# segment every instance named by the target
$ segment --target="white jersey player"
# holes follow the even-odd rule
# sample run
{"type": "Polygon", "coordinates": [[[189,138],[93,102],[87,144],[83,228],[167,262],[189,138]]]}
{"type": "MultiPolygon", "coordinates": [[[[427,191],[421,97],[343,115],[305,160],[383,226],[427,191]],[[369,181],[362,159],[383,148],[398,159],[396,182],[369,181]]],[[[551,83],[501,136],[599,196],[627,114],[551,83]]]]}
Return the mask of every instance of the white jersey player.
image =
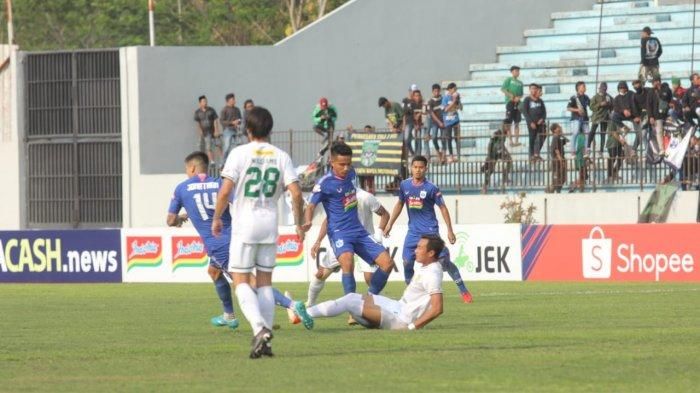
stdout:
{"type": "MultiPolygon", "coordinates": [[[[246,125],[250,142],[231,151],[222,171],[222,184],[219,190],[211,232],[217,237],[221,231],[221,218],[232,193],[236,194],[230,207],[232,226],[228,269],[232,276],[240,308],[252,327],[255,336],[250,354],[251,358],[258,358],[263,355],[272,355],[270,344],[275,305],[271,281],[272,273],[276,263],[278,228],[277,208],[280,197],[286,189],[292,196],[298,235],[304,240],[301,226],[303,202],[300,186],[291,160],[288,154],[267,142],[273,126],[272,116],[265,108],[255,107],[248,113],[246,125]],[[253,271],[257,285],[257,293],[251,288],[253,271]]],[[[297,311],[303,319],[307,315],[302,304],[298,302],[301,309],[297,311]]]]}
{"type": "Polygon", "coordinates": [[[418,243],[416,250],[416,261],[419,265],[410,283],[398,301],[379,295],[350,293],[338,299],[321,303],[306,310],[312,318],[336,316],[348,312],[362,325],[369,328],[377,328],[397,330],[409,330],[420,329],[441,315],[443,311],[442,281],[443,273],[442,267],[438,261],[438,256],[445,246],[445,242],[436,235],[423,235],[418,243]]]}

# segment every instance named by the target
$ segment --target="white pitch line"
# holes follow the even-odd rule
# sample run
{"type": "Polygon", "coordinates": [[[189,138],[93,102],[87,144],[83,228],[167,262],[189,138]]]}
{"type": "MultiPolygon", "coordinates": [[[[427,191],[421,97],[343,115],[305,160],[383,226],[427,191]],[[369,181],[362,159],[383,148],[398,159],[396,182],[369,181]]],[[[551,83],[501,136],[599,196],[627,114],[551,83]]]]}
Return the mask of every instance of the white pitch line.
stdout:
{"type": "Polygon", "coordinates": [[[696,292],[700,291],[700,288],[687,288],[683,289],[660,289],[638,290],[613,290],[597,291],[589,290],[585,291],[547,292],[514,292],[510,293],[504,292],[500,292],[477,294],[474,296],[479,297],[496,297],[519,296],[550,296],[573,295],[581,296],[592,295],[630,294],[653,294],[664,293],[687,292],[696,292]]]}

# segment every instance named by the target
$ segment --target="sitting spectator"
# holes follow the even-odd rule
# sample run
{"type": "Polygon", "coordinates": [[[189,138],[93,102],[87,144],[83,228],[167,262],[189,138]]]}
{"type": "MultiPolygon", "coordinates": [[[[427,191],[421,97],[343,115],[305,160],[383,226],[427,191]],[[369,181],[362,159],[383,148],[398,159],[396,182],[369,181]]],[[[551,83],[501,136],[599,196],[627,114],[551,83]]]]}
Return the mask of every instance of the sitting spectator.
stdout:
{"type": "Polygon", "coordinates": [[[552,142],[550,146],[550,152],[552,176],[552,181],[551,192],[560,193],[564,184],[566,183],[566,176],[567,176],[565,151],[564,146],[568,141],[562,134],[562,128],[557,122],[551,125],[550,130],[552,134],[552,142]]]}
{"type": "MultiPolygon", "coordinates": [[[[629,92],[628,86],[626,82],[622,81],[618,85],[618,94],[613,101],[613,112],[611,118],[611,123],[614,127],[616,131],[628,130],[622,121],[631,121],[633,125],[635,136],[634,146],[638,146],[641,141],[641,118],[640,111],[634,99],[633,94],[629,92]]],[[[606,148],[610,149],[607,145],[606,148]]]]}
{"type": "Polygon", "coordinates": [[[659,66],[659,58],[663,52],[661,42],[655,37],[651,37],[652,31],[649,26],[643,28],[641,35],[641,62],[638,79],[645,82],[656,77],[660,77],[659,66]]]}
{"type": "Polygon", "coordinates": [[[403,120],[403,142],[408,150],[408,154],[412,156],[415,155],[415,151],[413,147],[414,134],[415,130],[414,115],[413,111],[414,109],[413,97],[418,88],[416,84],[412,84],[409,89],[407,97],[402,100],[403,120]]]}
{"type": "Polygon", "coordinates": [[[523,96],[523,83],[518,79],[520,74],[520,67],[516,66],[512,66],[510,69],[511,75],[502,83],[501,92],[505,95],[506,109],[506,115],[504,121],[504,132],[510,139],[510,143],[511,147],[520,146],[519,139],[520,130],[519,125],[521,121],[520,102],[523,96]],[[511,125],[514,129],[514,136],[511,130],[511,125]]]}
{"type": "Polygon", "coordinates": [[[460,120],[458,112],[462,108],[461,99],[455,83],[450,83],[447,87],[447,92],[443,97],[442,103],[443,111],[443,122],[444,126],[443,143],[443,152],[449,152],[449,157],[448,162],[452,163],[459,160],[454,157],[452,146],[454,140],[459,158],[460,146],[459,124],[460,120]]]}
{"type": "Polygon", "coordinates": [[[195,121],[198,133],[198,137],[197,150],[206,152],[211,166],[215,166],[213,147],[213,139],[219,135],[219,128],[217,120],[218,116],[215,110],[208,106],[208,102],[206,96],[203,95],[198,98],[199,105],[194,114],[194,121],[195,121]]]}
{"type": "Polygon", "coordinates": [[[223,129],[222,138],[222,142],[224,161],[228,155],[229,151],[242,143],[241,132],[239,129],[242,117],[240,109],[236,105],[236,99],[234,93],[230,93],[225,96],[226,103],[225,107],[221,110],[220,122],[223,129]]]}
{"type": "Polygon", "coordinates": [[[685,121],[691,124],[696,124],[695,122],[700,116],[700,75],[694,72],[691,76],[691,86],[687,90],[682,100],[683,110],[685,121]]]}
{"type": "Polygon", "coordinates": [[[314,108],[312,116],[314,125],[314,131],[323,137],[323,142],[325,143],[329,141],[335,129],[336,120],[338,116],[336,108],[332,105],[329,105],[328,100],[324,97],[322,97],[314,108]]]}
{"type": "Polygon", "coordinates": [[[613,107],[613,97],[607,93],[608,86],[606,82],[600,83],[598,91],[591,101],[591,106],[592,114],[591,118],[592,126],[587,143],[587,147],[589,150],[594,142],[596,132],[599,130],[600,138],[600,152],[602,157],[605,146],[605,140],[610,119],[610,115],[613,107]]]}
{"type": "Polygon", "coordinates": [[[662,85],[660,77],[654,77],[652,90],[648,93],[647,102],[647,113],[649,117],[649,123],[653,130],[656,142],[656,150],[659,156],[665,156],[664,145],[664,128],[673,94],[667,84],[662,85]]]}
{"type": "Polygon", "coordinates": [[[670,104],[669,116],[672,118],[673,122],[677,122],[683,114],[683,109],[682,100],[687,90],[681,86],[680,78],[676,77],[672,77],[672,88],[673,98],[670,104]]]}
{"type": "Polygon", "coordinates": [[[380,97],[378,100],[378,105],[380,108],[384,108],[386,120],[389,128],[392,132],[399,133],[402,131],[403,116],[404,116],[403,110],[400,104],[390,101],[384,97],[380,97]]]}
{"type": "Polygon", "coordinates": [[[434,151],[437,155],[437,161],[443,165],[446,161],[445,153],[440,148],[440,141],[444,130],[442,101],[441,88],[439,84],[432,84],[432,96],[428,103],[428,112],[427,121],[430,137],[432,138],[434,151]]]}
{"type": "Polygon", "coordinates": [[[500,160],[504,161],[505,165],[503,169],[502,180],[503,184],[507,184],[509,181],[508,177],[512,167],[512,159],[505,145],[506,135],[503,131],[497,129],[489,140],[486,162],[482,165],[481,170],[484,174],[484,183],[482,189],[482,194],[487,194],[490,183],[490,177],[495,171],[497,162],[500,160]]]}
{"type": "Polygon", "coordinates": [[[545,105],[541,97],[542,91],[541,86],[534,83],[529,86],[530,95],[523,100],[523,114],[527,124],[529,136],[529,158],[531,162],[542,161],[540,155],[541,149],[546,138],[546,120],[547,114],[545,105]]]}
{"type": "Polygon", "coordinates": [[[590,105],[590,99],[586,94],[586,84],[582,81],[576,82],[576,94],[571,97],[567,106],[567,111],[571,112],[571,116],[572,138],[573,142],[572,147],[572,153],[575,153],[575,142],[578,134],[584,134],[587,136],[589,132],[589,120],[588,109],[590,105]]]}

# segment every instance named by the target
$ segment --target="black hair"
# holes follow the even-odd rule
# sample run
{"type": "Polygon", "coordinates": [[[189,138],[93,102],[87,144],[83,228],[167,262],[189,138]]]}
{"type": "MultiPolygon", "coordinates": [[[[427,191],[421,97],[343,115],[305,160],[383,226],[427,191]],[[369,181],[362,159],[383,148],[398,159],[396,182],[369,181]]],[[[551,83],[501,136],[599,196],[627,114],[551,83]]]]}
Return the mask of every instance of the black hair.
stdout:
{"type": "Polygon", "coordinates": [[[225,96],[225,100],[227,103],[230,99],[235,98],[235,94],[234,93],[230,93],[225,96]]]}
{"type": "Polygon", "coordinates": [[[561,127],[559,123],[552,123],[550,127],[550,131],[553,132],[554,132],[555,129],[561,129],[561,127]]]}
{"type": "Polygon", "coordinates": [[[538,89],[539,89],[542,87],[536,83],[532,83],[528,86],[530,87],[534,87],[538,89]]]}
{"type": "Polygon", "coordinates": [[[208,98],[204,95],[202,95],[198,97],[198,102],[200,102],[204,99],[206,99],[208,98]]]}
{"type": "Polygon", "coordinates": [[[436,83],[432,85],[431,90],[433,90],[437,89],[441,90],[441,86],[438,84],[436,83]]]}
{"type": "Polygon", "coordinates": [[[427,239],[427,251],[434,251],[434,258],[437,259],[440,254],[441,254],[445,247],[445,242],[441,239],[439,235],[431,234],[421,236],[421,239],[427,239]]]}
{"type": "Polygon", "coordinates": [[[586,84],[585,83],[584,81],[578,81],[575,86],[575,87],[578,92],[579,87],[586,84]]]}
{"type": "Polygon", "coordinates": [[[209,159],[206,153],[200,151],[196,151],[191,153],[185,158],[184,162],[188,164],[191,163],[199,167],[200,169],[207,170],[209,165],[209,159]]]}
{"type": "Polygon", "coordinates": [[[379,107],[383,107],[388,101],[387,98],[384,97],[380,97],[378,100],[378,105],[379,107]]]}
{"type": "Polygon", "coordinates": [[[518,66],[513,65],[512,67],[511,65],[510,72],[513,72],[515,70],[520,70],[520,67],[518,66]]]}
{"type": "Polygon", "coordinates": [[[457,87],[455,83],[453,82],[452,82],[448,84],[447,89],[452,89],[457,87]]]}
{"type": "Polygon", "coordinates": [[[257,106],[250,110],[246,118],[246,129],[256,138],[267,138],[271,133],[273,126],[273,118],[270,112],[264,107],[257,106]]]}
{"type": "Polygon", "coordinates": [[[245,107],[248,103],[249,105],[249,103],[254,105],[254,103],[252,99],[246,99],[243,106],[245,107]]]}
{"type": "Polygon", "coordinates": [[[331,156],[352,156],[352,149],[350,146],[343,142],[335,142],[332,146],[330,150],[331,150],[331,156]]]}
{"type": "Polygon", "coordinates": [[[412,164],[416,162],[423,162],[426,166],[428,165],[428,161],[427,158],[421,155],[416,155],[418,156],[414,156],[411,162],[412,164]]]}

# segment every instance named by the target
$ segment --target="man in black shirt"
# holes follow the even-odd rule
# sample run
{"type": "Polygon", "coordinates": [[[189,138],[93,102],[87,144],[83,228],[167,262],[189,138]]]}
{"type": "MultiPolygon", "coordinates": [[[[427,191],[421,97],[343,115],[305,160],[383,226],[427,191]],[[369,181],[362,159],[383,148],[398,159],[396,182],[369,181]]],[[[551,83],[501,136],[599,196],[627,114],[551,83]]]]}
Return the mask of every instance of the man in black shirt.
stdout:
{"type": "Polygon", "coordinates": [[[589,132],[589,120],[588,109],[590,105],[590,99],[586,94],[586,87],[585,82],[580,81],[575,84],[576,94],[571,97],[567,106],[567,111],[571,112],[572,138],[571,137],[572,147],[572,153],[575,154],[576,139],[578,134],[582,133],[587,136],[589,132]]]}
{"type": "Polygon", "coordinates": [[[529,85],[530,95],[523,100],[523,114],[527,124],[529,135],[529,157],[531,161],[541,161],[540,152],[546,136],[546,125],[545,125],[547,114],[545,104],[541,99],[542,89],[538,84],[533,83],[529,85]]]}
{"type": "Polygon", "coordinates": [[[444,153],[440,148],[440,141],[444,129],[443,116],[442,99],[441,88],[439,84],[433,84],[432,89],[432,96],[428,102],[428,110],[427,121],[429,132],[433,142],[434,149],[437,155],[437,159],[439,163],[443,163],[447,160],[444,153]]]}
{"type": "Polygon", "coordinates": [[[230,93],[225,96],[226,103],[225,107],[221,110],[220,120],[223,131],[222,135],[224,162],[231,149],[241,144],[241,130],[239,129],[241,122],[241,111],[236,105],[236,99],[234,93],[230,93]]]}
{"type": "Polygon", "coordinates": [[[691,85],[686,92],[681,101],[685,118],[688,123],[693,124],[696,120],[700,118],[700,75],[694,72],[691,76],[691,85]]]}
{"type": "Polygon", "coordinates": [[[402,100],[403,120],[404,130],[403,138],[404,144],[408,150],[408,154],[411,156],[415,155],[413,146],[414,132],[415,124],[414,126],[413,99],[413,93],[418,90],[417,84],[412,84],[409,89],[407,97],[402,100]]]}
{"type": "MultiPolygon", "coordinates": [[[[640,125],[643,130],[647,140],[651,130],[652,126],[649,120],[649,115],[647,110],[648,106],[648,101],[651,89],[644,87],[644,83],[640,79],[633,82],[634,91],[633,96],[637,108],[638,108],[641,121],[640,125]]],[[[633,148],[636,151],[642,141],[642,138],[636,138],[633,148]]]]}
{"type": "Polygon", "coordinates": [[[646,82],[646,81],[660,76],[659,67],[659,58],[663,52],[661,42],[655,37],[651,37],[652,32],[651,28],[647,26],[642,30],[641,37],[641,62],[638,79],[646,82]]]}
{"type": "Polygon", "coordinates": [[[213,108],[209,107],[206,96],[203,95],[198,98],[199,103],[199,107],[194,113],[194,120],[198,131],[199,141],[196,147],[201,151],[205,151],[209,157],[210,165],[215,165],[213,154],[212,145],[213,138],[219,135],[218,116],[216,112],[213,108]]]}
{"type": "Polygon", "coordinates": [[[618,130],[626,128],[623,123],[623,121],[631,121],[633,125],[635,136],[635,140],[634,147],[638,146],[641,141],[641,112],[638,108],[632,93],[629,91],[627,83],[624,80],[618,83],[618,94],[613,101],[612,126],[612,130],[608,130],[617,132],[618,130]]]}

